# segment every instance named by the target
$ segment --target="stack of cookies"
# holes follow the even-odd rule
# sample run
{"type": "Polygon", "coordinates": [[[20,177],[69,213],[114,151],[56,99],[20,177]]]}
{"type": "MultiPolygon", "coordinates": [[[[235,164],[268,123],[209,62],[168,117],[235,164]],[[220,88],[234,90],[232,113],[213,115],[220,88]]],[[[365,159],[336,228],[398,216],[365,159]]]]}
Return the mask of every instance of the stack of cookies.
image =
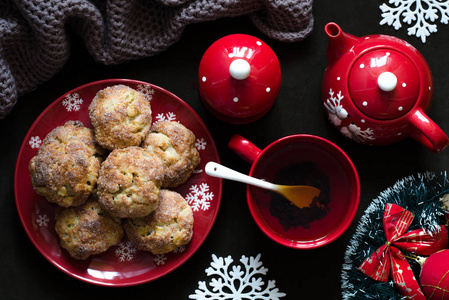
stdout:
{"type": "Polygon", "coordinates": [[[47,135],[37,153],[30,161],[29,168],[34,189],[49,201],[58,205],[55,228],[60,238],[60,244],[74,259],[85,259],[92,255],[98,254],[119,243],[125,234],[133,245],[138,249],[156,254],[166,253],[190,242],[193,232],[193,212],[187,201],[178,193],[172,190],[187,181],[193,171],[200,164],[200,157],[195,145],[195,135],[181,123],[169,121],[160,121],[152,124],[151,104],[141,93],[125,85],[116,85],[105,88],[97,93],[89,107],[89,115],[94,129],[87,128],[80,121],[71,121],[54,129],[47,135]]]}

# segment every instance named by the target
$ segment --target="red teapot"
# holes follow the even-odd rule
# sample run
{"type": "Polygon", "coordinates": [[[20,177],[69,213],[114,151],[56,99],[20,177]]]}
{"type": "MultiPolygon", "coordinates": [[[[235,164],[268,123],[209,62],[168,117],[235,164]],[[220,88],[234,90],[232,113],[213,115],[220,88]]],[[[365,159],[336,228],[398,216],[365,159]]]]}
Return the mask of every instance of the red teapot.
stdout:
{"type": "Polygon", "coordinates": [[[433,89],[432,75],[427,63],[419,51],[402,39],[386,35],[372,35],[359,38],[344,32],[337,24],[330,22],[325,27],[325,32],[329,40],[327,51],[327,59],[328,65],[325,71],[322,84],[322,98],[327,116],[342,134],[362,144],[375,145],[384,145],[399,141],[408,137],[413,138],[434,152],[440,152],[448,146],[449,139],[442,129],[431,120],[426,114],[431,104],[433,89]]]}

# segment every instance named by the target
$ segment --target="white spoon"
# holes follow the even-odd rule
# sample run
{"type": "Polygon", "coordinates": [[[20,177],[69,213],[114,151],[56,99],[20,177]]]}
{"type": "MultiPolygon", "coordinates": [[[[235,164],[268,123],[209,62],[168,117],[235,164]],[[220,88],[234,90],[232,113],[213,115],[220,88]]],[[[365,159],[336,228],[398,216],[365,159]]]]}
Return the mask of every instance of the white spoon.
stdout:
{"type": "Polygon", "coordinates": [[[273,191],[281,195],[295,205],[300,208],[308,207],[312,202],[315,197],[318,197],[321,191],[315,187],[302,185],[281,185],[270,183],[266,181],[245,175],[214,162],[208,162],[205,167],[205,172],[209,175],[215,177],[236,181],[259,187],[264,189],[273,191]]]}

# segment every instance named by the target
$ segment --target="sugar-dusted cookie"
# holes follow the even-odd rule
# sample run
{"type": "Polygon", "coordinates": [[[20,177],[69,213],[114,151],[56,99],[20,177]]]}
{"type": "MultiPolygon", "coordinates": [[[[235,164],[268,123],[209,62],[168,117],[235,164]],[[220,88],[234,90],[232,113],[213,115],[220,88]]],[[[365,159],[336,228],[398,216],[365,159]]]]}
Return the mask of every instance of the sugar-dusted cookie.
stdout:
{"type": "Polygon", "coordinates": [[[124,226],[125,232],[130,241],[138,250],[149,251],[153,254],[163,254],[171,251],[190,242],[193,234],[193,225],[194,221],[192,209],[187,202],[179,193],[164,189],[160,191],[159,207],[156,210],[147,216],[142,218],[131,218],[124,221],[124,226]]]}
{"type": "Polygon", "coordinates": [[[33,187],[38,194],[44,196],[48,201],[64,207],[75,206],[82,204],[87,200],[96,185],[100,164],[103,158],[104,150],[96,144],[92,130],[86,127],[79,121],[68,121],[63,126],[59,126],[52,130],[45,138],[36,155],[30,160],[29,167],[33,187]]]}
{"type": "Polygon", "coordinates": [[[89,114],[95,133],[95,137],[98,143],[103,147],[110,150],[125,148],[131,146],[139,146],[147,134],[151,126],[152,118],[152,114],[150,102],[145,98],[143,94],[125,85],[115,85],[99,91],[94,98],[89,106],[89,114]]]}
{"type": "Polygon", "coordinates": [[[119,244],[124,235],[123,229],[121,223],[121,219],[110,216],[100,205],[95,199],[91,198],[82,205],[77,207],[65,208],[60,207],[56,212],[55,219],[55,229],[60,239],[60,245],[69,252],[70,256],[76,259],[81,260],[87,259],[89,256],[99,254],[104,252],[112,246],[119,244]]]}
{"type": "Polygon", "coordinates": [[[171,121],[159,121],[154,123],[142,146],[148,153],[153,153],[161,158],[165,166],[164,180],[162,184],[162,188],[174,188],[180,185],[186,181],[200,162],[200,156],[195,146],[196,137],[193,132],[180,123],[171,121]]]}
{"type": "Polygon", "coordinates": [[[100,204],[110,213],[114,216],[122,218],[146,216],[158,206],[161,183],[164,177],[164,171],[162,161],[156,155],[148,153],[141,148],[132,146],[122,149],[117,149],[111,152],[101,166],[98,181],[98,195],[100,204]]]}

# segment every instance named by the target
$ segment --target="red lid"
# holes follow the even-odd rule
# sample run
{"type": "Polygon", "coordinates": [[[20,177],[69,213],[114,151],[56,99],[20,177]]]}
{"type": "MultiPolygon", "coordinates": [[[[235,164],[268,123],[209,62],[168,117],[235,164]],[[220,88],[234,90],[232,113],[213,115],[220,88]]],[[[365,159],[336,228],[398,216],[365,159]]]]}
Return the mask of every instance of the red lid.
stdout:
{"type": "Polygon", "coordinates": [[[384,120],[397,118],[407,113],[414,105],[419,98],[420,86],[419,74],[414,64],[408,57],[397,51],[390,49],[380,49],[371,51],[359,58],[351,68],[349,76],[349,89],[352,101],[360,111],[370,117],[384,120]]]}
{"type": "Polygon", "coordinates": [[[200,94],[206,106],[214,115],[223,120],[232,123],[247,123],[261,117],[271,108],[274,103],[280,88],[281,76],[280,65],[276,55],[270,47],[259,39],[253,36],[242,34],[232,34],[219,39],[208,48],[202,58],[199,67],[199,74],[200,94]]]}

